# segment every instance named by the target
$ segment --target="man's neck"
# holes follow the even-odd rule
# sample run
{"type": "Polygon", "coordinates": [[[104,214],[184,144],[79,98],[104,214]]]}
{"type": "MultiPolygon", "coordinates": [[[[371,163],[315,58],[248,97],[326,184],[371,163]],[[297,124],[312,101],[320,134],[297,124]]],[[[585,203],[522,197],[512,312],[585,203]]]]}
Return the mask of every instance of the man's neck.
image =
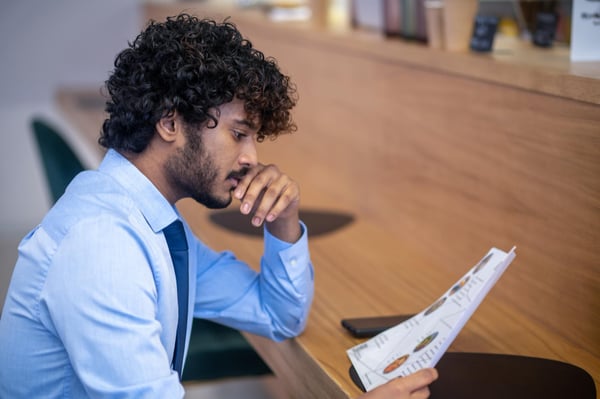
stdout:
{"type": "Polygon", "coordinates": [[[152,141],[143,152],[139,153],[120,151],[118,152],[127,159],[143,174],[147,177],[158,190],[167,200],[170,204],[174,205],[174,203],[181,198],[174,191],[164,172],[165,168],[164,167],[167,158],[165,155],[169,153],[166,151],[160,151],[154,147],[152,141]]]}

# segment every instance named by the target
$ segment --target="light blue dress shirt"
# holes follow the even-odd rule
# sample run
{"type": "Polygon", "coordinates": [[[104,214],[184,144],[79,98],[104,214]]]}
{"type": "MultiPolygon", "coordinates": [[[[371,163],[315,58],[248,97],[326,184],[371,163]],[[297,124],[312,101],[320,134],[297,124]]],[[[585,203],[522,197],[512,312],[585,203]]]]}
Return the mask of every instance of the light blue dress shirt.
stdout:
{"type": "MultiPolygon", "coordinates": [[[[23,239],[0,321],[0,398],[182,398],[184,392],[177,375],[170,367],[175,341],[178,314],[176,280],[168,248],[162,230],[180,216],[145,176],[117,152],[109,150],[98,171],[85,171],[74,179],[63,196],[38,226],[23,239]]],[[[313,271],[308,248],[306,225],[300,241],[291,244],[278,240],[265,229],[264,250],[259,274],[228,252],[215,252],[198,240],[184,221],[189,248],[190,286],[187,348],[192,317],[207,318],[240,329],[279,340],[295,336],[304,329],[313,295],[313,271]]]]}

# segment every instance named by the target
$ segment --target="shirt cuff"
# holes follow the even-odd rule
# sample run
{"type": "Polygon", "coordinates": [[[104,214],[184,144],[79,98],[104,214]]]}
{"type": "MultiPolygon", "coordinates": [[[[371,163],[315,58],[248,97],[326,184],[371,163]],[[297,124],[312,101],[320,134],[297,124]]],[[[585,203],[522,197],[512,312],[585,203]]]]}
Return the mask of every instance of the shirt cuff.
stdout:
{"type": "Polygon", "coordinates": [[[281,240],[271,234],[265,226],[264,231],[264,254],[267,264],[273,265],[278,263],[282,263],[289,279],[293,281],[304,276],[306,272],[307,267],[310,263],[310,258],[308,244],[307,226],[300,220],[302,231],[301,237],[294,243],[289,243],[281,240]]]}

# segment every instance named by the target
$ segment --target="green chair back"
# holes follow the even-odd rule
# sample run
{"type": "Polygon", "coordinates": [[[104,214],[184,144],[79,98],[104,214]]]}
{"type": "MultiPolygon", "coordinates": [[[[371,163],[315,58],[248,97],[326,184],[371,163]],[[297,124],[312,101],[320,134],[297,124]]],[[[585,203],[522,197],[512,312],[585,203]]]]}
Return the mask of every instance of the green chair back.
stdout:
{"type": "Polygon", "coordinates": [[[31,123],[31,126],[33,131],[39,154],[41,158],[48,187],[50,191],[52,202],[55,203],[64,192],[67,186],[76,174],[84,170],[84,167],[75,153],[61,135],[58,130],[39,117],[34,117],[31,123]]]}

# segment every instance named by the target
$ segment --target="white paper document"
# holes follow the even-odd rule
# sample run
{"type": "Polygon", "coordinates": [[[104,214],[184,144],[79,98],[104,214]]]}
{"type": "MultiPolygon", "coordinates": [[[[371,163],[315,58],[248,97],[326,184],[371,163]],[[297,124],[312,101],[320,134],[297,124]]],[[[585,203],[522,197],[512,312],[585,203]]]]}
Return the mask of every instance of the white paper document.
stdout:
{"type": "Polygon", "coordinates": [[[410,374],[422,368],[435,366],[464,325],[505,270],[515,257],[515,247],[508,253],[493,247],[488,253],[447,291],[429,307],[406,321],[379,334],[365,342],[349,349],[347,353],[367,392],[391,379],[410,374]]]}

